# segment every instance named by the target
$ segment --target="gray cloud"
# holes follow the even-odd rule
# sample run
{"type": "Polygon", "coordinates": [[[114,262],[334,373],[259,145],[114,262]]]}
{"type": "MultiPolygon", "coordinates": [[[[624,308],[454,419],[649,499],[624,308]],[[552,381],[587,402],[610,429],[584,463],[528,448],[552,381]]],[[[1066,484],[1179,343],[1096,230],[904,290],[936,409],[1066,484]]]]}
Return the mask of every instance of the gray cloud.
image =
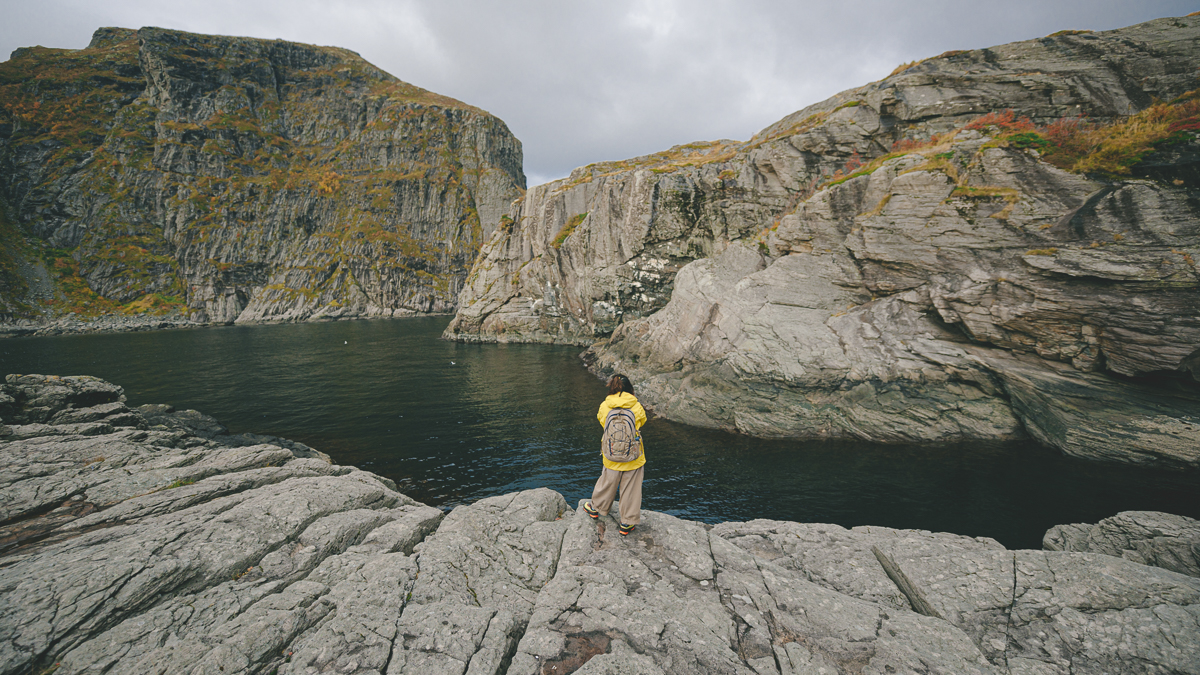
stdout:
{"type": "Polygon", "coordinates": [[[504,119],[523,144],[530,185],[566,175],[574,167],[597,161],[627,158],[695,140],[743,139],[788,114],[840,91],[886,76],[896,65],[954,49],[977,48],[1038,37],[1063,29],[1105,30],[1200,9],[1194,1],[1047,0],[999,2],[770,2],[762,0],[658,0],[575,3],[523,0],[505,2],[344,0],[340,2],[305,0],[166,2],[162,0],[58,1],[23,3],[7,0],[6,20],[0,28],[0,54],[22,46],[83,47],[97,26],[159,26],[198,32],[276,38],[349,48],[401,79],[484,108],[504,119]]]}

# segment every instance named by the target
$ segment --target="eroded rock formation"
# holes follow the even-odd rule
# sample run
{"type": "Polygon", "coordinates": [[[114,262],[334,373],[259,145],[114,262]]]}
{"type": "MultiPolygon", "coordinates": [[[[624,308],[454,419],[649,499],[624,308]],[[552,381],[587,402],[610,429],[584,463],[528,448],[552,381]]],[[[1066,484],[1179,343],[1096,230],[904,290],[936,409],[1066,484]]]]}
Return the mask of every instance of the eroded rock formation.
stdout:
{"type": "Polygon", "coordinates": [[[16,316],[73,311],[81,315],[181,310],[207,321],[295,320],[453,310],[462,281],[481,246],[524,187],[521,147],[502,121],[478,109],[402,82],[346,50],[267,40],[198,35],[155,28],[99,30],[86,50],[23,48],[0,67],[0,192],[7,216],[0,224],[4,250],[0,271],[6,278],[0,314],[16,316]]]}
{"type": "Polygon", "coordinates": [[[945,54],[791,115],[745,143],[698,143],[630,161],[587,166],[561,181],[528,190],[514,222],[496,231],[473,268],[447,336],[458,340],[563,342],[591,346],[586,359],[600,374],[620,370],[635,378],[643,401],[668,418],[764,436],[851,437],[891,443],[1033,438],[1074,455],[1167,466],[1200,467],[1200,368],[1200,286],[1194,93],[1200,17],[1183,17],[1102,33],[1073,32],[987,49],[945,54]],[[1063,170],[1041,156],[1045,137],[1034,130],[1077,128],[1079,114],[1102,126],[1181,95],[1179,134],[1111,171],[1063,170]],[[1025,124],[1023,138],[984,122],[982,113],[1025,124]]]}
{"type": "MultiPolygon", "coordinates": [[[[1200,579],[1098,552],[1008,551],[993,540],[930,532],[759,520],[710,526],[647,510],[634,534],[622,538],[610,516],[593,521],[547,488],[490,498],[443,513],[399,494],[390,480],[335,464],[309,447],[275,438],[231,435],[203,413],[155,405],[127,408],[120,387],[88,377],[9,376],[0,394],[0,453],[7,467],[0,479],[0,673],[270,673],[421,674],[700,673],[1195,673],[1200,659],[1200,579]]],[[[1141,525],[1169,520],[1167,514],[1136,514],[1141,525]]]]}

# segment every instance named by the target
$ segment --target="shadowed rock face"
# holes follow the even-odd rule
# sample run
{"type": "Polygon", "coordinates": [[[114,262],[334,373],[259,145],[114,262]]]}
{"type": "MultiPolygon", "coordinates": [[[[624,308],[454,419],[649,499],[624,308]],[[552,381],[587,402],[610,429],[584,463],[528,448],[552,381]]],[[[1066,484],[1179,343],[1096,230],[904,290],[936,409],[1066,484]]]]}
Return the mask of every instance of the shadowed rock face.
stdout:
{"type": "Polygon", "coordinates": [[[1106,33],[1062,35],[982,50],[943,55],[790,116],[745,143],[697,143],[647,157],[578,169],[570,178],[528,190],[512,227],[501,228],[482,250],[446,335],[459,340],[564,342],[592,346],[585,358],[599,374],[624,371],[637,381],[639,395],[656,413],[679,421],[758,435],[912,442],[1034,438],[1073,455],[1167,466],[1200,466],[1198,369],[1200,284],[1195,140],[1146,157],[1126,180],[1104,179],[1059,170],[1031,151],[967,130],[943,137],[936,149],[897,155],[846,181],[860,160],[882,157],[894,141],[956,130],[981,113],[1010,109],[1040,125],[1082,113],[1097,121],[1114,120],[1192,89],[1200,16],[1156,21],[1106,33]]]}
{"type": "MultiPolygon", "coordinates": [[[[646,510],[636,531],[624,538],[607,514],[596,521],[569,509],[559,493],[543,488],[485,499],[444,514],[396,492],[390,480],[331,463],[321,453],[289,441],[249,435],[233,436],[208,415],[156,405],[127,409],[121,388],[94,377],[9,376],[0,393],[0,452],[6,467],[0,481],[0,674],[55,673],[406,673],[498,675],[502,673],[831,673],[1192,673],[1200,659],[1200,580],[1109,554],[1006,550],[992,539],[919,531],[758,520],[709,526],[646,510]]],[[[1139,549],[1146,533],[1181,534],[1179,518],[1166,514],[1120,514],[1090,541],[1139,549]]]]}
{"type": "MultiPolygon", "coordinates": [[[[18,315],[38,310],[112,311],[136,301],[142,310],[191,309],[210,321],[295,320],[450,310],[476,252],[524,186],[520,144],[501,121],[478,109],[399,81],[346,50],[267,40],[209,36],[146,27],[140,30],[100,29],[86,50],[24,49],[0,67],[8,119],[0,120],[0,193],[20,230],[57,249],[44,256],[56,285],[35,284],[40,261],[31,249],[11,260],[31,281],[24,295],[6,292],[7,312],[18,315]]],[[[21,252],[21,232],[6,228],[6,247],[21,252]]]]}

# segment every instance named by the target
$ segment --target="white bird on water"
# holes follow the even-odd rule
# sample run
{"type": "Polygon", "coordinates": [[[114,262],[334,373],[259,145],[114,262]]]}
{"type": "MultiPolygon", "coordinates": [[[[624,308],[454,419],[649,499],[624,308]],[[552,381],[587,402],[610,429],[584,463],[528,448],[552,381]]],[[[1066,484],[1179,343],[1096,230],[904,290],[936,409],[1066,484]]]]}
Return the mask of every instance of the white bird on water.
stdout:
{"type": "Polygon", "coordinates": [[[450,365],[455,365],[455,362],[454,361],[450,361],[450,365]]]}

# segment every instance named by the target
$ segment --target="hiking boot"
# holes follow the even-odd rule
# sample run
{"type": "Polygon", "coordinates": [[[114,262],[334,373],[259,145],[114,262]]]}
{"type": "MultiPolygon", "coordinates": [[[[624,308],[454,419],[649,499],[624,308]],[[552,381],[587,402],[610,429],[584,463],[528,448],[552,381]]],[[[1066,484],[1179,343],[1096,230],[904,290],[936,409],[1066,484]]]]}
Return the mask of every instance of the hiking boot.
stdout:
{"type": "Polygon", "coordinates": [[[584,503],[583,508],[584,512],[593,519],[597,519],[600,517],[600,513],[593,507],[590,501],[584,503]]]}
{"type": "Polygon", "coordinates": [[[636,526],[623,523],[619,525],[619,531],[620,535],[625,536],[632,532],[636,526]]]}

